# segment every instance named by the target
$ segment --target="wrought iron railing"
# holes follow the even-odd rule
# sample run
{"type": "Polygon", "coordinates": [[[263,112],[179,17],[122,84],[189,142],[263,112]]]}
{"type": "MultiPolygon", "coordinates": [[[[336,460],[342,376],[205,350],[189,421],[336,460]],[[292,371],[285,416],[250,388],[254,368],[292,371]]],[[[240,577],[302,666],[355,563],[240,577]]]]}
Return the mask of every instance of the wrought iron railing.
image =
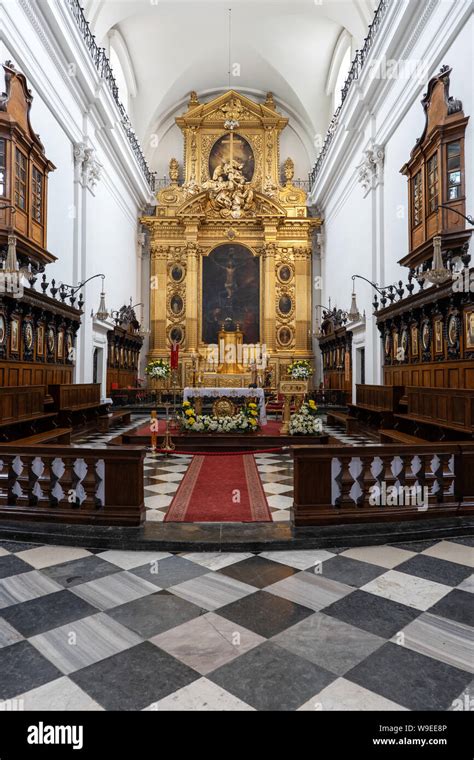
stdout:
{"type": "Polygon", "coordinates": [[[372,48],[378,32],[381,26],[390,5],[390,0],[380,0],[379,4],[361,50],[357,50],[342,91],[341,101],[332,118],[327,131],[324,142],[315,164],[309,175],[309,182],[310,188],[312,188],[321,169],[338,127],[340,114],[354,81],[358,80],[361,74],[367,59],[369,53],[372,48]]]}
{"type": "Polygon", "coordinates": [[[141,147],[126,110],[119,98],[119,90],[105,49],[98,46],[82,8],[77,0],[66,0],[94,64],[101,78],[107,85],[115,102],[120,114],[120,121],[136,159],[152,191],[155,191],[155,174],[150,170],[141,147]]]}

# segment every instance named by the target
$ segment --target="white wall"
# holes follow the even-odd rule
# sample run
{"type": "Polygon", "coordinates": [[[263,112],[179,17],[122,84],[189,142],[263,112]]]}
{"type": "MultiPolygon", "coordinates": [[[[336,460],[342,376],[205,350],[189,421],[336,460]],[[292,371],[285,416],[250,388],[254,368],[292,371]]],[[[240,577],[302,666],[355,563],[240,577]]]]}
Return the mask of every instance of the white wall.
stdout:
{"type": "MultiPolygon", "coordinates": [[[[398,6],[393,6],[376,42],[373,59],[393,59],[419,63],[421,76],[373,81],[363,75],[352,89],[341,114],[339,128],[315,184],[311,197],[324,219],[323,272],[323,304],[330,298],[340,308],[349,308],[352,288],[351,273],[360,274],[381,285],[407,281],[408,271],[397,263],[408,251],[408,195],[407,180],[399,171],[408,159],[417,138],[422,134],[425,121],[421,100],[429,79],[438,73],[443,63],[452,66],[451,95],[462,100],[465,114],[472,116],[466,134],[466,165],[467,213],[471,213],[474,205],[473,129],[474,109],[473,55],[474,23],[471,4],[466,0],[444,0],[440,3],[414,3],[410,0],[400,0],[398,6]],[[363,163],[365,149],[379,145],[384,151],[384,160],[370,190],[364,190],[359,180],[359,166],[363,163]]],[[[380,341],[372,313],[373,290],[366,282],[355,281],[359,311],[366,310],[367,320],[364,342],[358,330],[358,347],[366,345],[366,383],[381,382],[380,341]]]]}
{"type": "MultiPolygon", "coordinates": [[[[138,218],[151,195],[118,120],[119,114],[107,89],[100,81],[90,61],[65,3],[53,0],[40,6],[25,0],[24,4],[10,3],[0,7],[0,29],[5,28],[7,39],[0,40],[0,54],[3,61],[10,58],[26,76],[34,97],[31,113],[32,128],[40,135],[47,156],[58,168],[50,175],[48,201],[48,249],[59,261],[47,267],[47,279],[74,285],[97,273],[105,274],[106,301],[109,309],[118,309],[125,303],[142,301],[141,267],[137,240],[138,218]],[[83,172],[84,165],[74,160],[74,149],[79,143],[93,150],[93,158],[98,168],[98,178],[95,186],[83,172]],[[71,76],[70,61],[75,63],[77,73],[71,76]]],[[[76,381],[91,382],[93,346],[103,342],[103,328],[95,334],[90,313],[98,307],[102,280],[96,279],[84,288],[85,304],[78,344],[76,381]]]]}

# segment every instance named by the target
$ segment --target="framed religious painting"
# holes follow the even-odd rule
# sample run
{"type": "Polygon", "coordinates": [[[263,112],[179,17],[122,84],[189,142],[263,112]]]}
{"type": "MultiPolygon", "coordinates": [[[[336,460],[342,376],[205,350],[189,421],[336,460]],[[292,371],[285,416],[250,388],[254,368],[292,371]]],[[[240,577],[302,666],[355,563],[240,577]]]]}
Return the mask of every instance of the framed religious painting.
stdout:
{"type": "Polygon", "coordinates": [[[394,330],[392,333],[393,351],[393,357],[396,361],[399,357],[398,358],[399,347],[399,335],[398,330],[394,330]]]}
{"type": "Polygon", "coordinates": [[[411,325],[410,331],[411,345],[411,358],[417,360],[419,357],[419,332],[418,325],[411,325]]]}
{"type": "Polygon", "coordinates": [[[386,357],[389,357],[391,352],[391,338],[390,333],[387,332],[385,335],[384,348],[386,357]]]}
{"type": "Polygon", "coordinates": [[[423,351],[426,353],[429,352],[431,344],[431,328],[429,320],[424,320],[421,327],[421,339],[423,351]]]}
{"type": "Polygon", "coordinates": [[[168,331],[169,341],[171,344],[175,342],[181,345],[184,340],[184,331],[182,326],[178,325],[173,325],[168,331]]]}
{"type": "Polygon", "coordinates": [[[44,324],[40,323],[37,327],[36,351],[37,357],[44,357],[45,332],[45,328],[44,324]]]}
{"type": "Polygon", "coordinates": [[[180,283],[184,279],[185,273],[185,268],[180,264],[176,263],[171,265],[170,270],[170,276],[172,280],[176,283],[180,283]]]}
{"type": "Polygon", "coordinates": [[[293,277],[293,270],[288,264],[284,264],[279,266],[277,270],[277,276],[279,280],[283,285],[291,281],[293,277]]]}
{"type": "Polygon", "coordinates": [[[66,357],[65,357],[68,362],[73,362],[74,358],[74,341],[72,333],[68,331],[66,334],[66,357]]]}
{"type": "Polygon", "coordinates": [[[34,331],[33,326],[31,321],[27,320],[24,324],[23,330],[24,352],[25,357],[32,359],[34,348],[34,331]]]}
{"type": "Polygon", "coordinates": [[[10,352],[14,354],[19,353],[19,334],[20,326],[19,319],[12,317],[10,325],[10,352]]]}
{"type": "Polygon", "coordinates": [[[6,343],[7,336],[6,319],[4,314],[0,312],[0,347],[3,347],[6,343]]]}
{"type": "Polygon", "coordinates": [[[49,358],[54,357],[56,337],[54,327],[48,327],[46,334],[46,345],[49,358]]]}
{"type": "Polygon", "coordinates": [[[474,308],[469,308],[464,311],[464,340],[465,350],[470,352],[474,351],[474,308]]]}
{"type": "Polygon", "coordinates": [[[248,182],[252,181],[255,169],[255,159],[254,154],[249,142],[241,134],[233,133],[220,136],[212,146],[209,157],[209,174],[210,178],[216,180],[220,178],[227,167],[230,166],[231,156],[236,163],[240,166],[242,174],[248,182]]]}
{"type": "Polygon", "coordinates": [[[400,344],[401,354],[400,361],[406,361],[408,357],[408,331],[406,327],[404,327],[401,332],[400,339],[400,344]]]}
{"type": "Polygon", "coordinates": [[[435,354],[439,355],[444,353],[443,330],[443,321],[442,317],[437,317],[434,322],[434,344],[435,354]]]}
{"type": "Polygon", "coordinates": [[[64,357],[64,330],[60,330],[58,331],[57,342],[57,355],[58,359],[63,359],[64,357]]]}

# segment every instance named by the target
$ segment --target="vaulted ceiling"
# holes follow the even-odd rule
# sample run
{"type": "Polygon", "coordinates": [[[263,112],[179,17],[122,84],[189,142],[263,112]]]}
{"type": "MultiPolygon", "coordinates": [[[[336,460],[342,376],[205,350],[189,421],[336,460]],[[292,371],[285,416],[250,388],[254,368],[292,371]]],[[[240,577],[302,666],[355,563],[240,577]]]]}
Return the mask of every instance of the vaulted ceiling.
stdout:
{"type": "Polygon", "coordinates": [[[173,127],[175,116],[184,110],[190,90],[195,90],[203,101],[229,88],[229,6],[232,10],[231,62],[240,64],[240,76],[231,76],[230,87],[257,99],[270,90],[274,93],[276,103],[290,118],[290,125],[298,134],[311,163],[318,151],[314,144],[315,137],[325,133],[332,111],[331,97],[327,93],[327,84],[334,52],[342,34],[351,35],[354,49],[361,46],[373,14],[375,0],[223,0],[88,0],[86,12],[98,42],[108,48],[111,32],[120,46],[132,95],[129,104],[130,115],[148,158],[152,160],[156,146],[155,134],[160,142],[173,127]]]}

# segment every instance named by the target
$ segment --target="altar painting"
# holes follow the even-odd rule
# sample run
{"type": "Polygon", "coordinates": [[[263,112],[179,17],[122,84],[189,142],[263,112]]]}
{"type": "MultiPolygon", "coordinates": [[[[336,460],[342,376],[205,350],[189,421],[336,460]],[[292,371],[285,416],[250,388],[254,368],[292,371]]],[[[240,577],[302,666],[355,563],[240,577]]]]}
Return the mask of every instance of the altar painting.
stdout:
{"type": "Polygon", "coordinates": [[[243,334],[243,343],[252,344],[260,342],[260,269],[258,257],[254,257],[249,249],[240,245],[223,244],[214,249],[208,256],[203,257],[202,286],[202,341],[207,344],[217,344],[219,331],[224,323],[233,325],[234,329],[238,324],[243,334]]]}

